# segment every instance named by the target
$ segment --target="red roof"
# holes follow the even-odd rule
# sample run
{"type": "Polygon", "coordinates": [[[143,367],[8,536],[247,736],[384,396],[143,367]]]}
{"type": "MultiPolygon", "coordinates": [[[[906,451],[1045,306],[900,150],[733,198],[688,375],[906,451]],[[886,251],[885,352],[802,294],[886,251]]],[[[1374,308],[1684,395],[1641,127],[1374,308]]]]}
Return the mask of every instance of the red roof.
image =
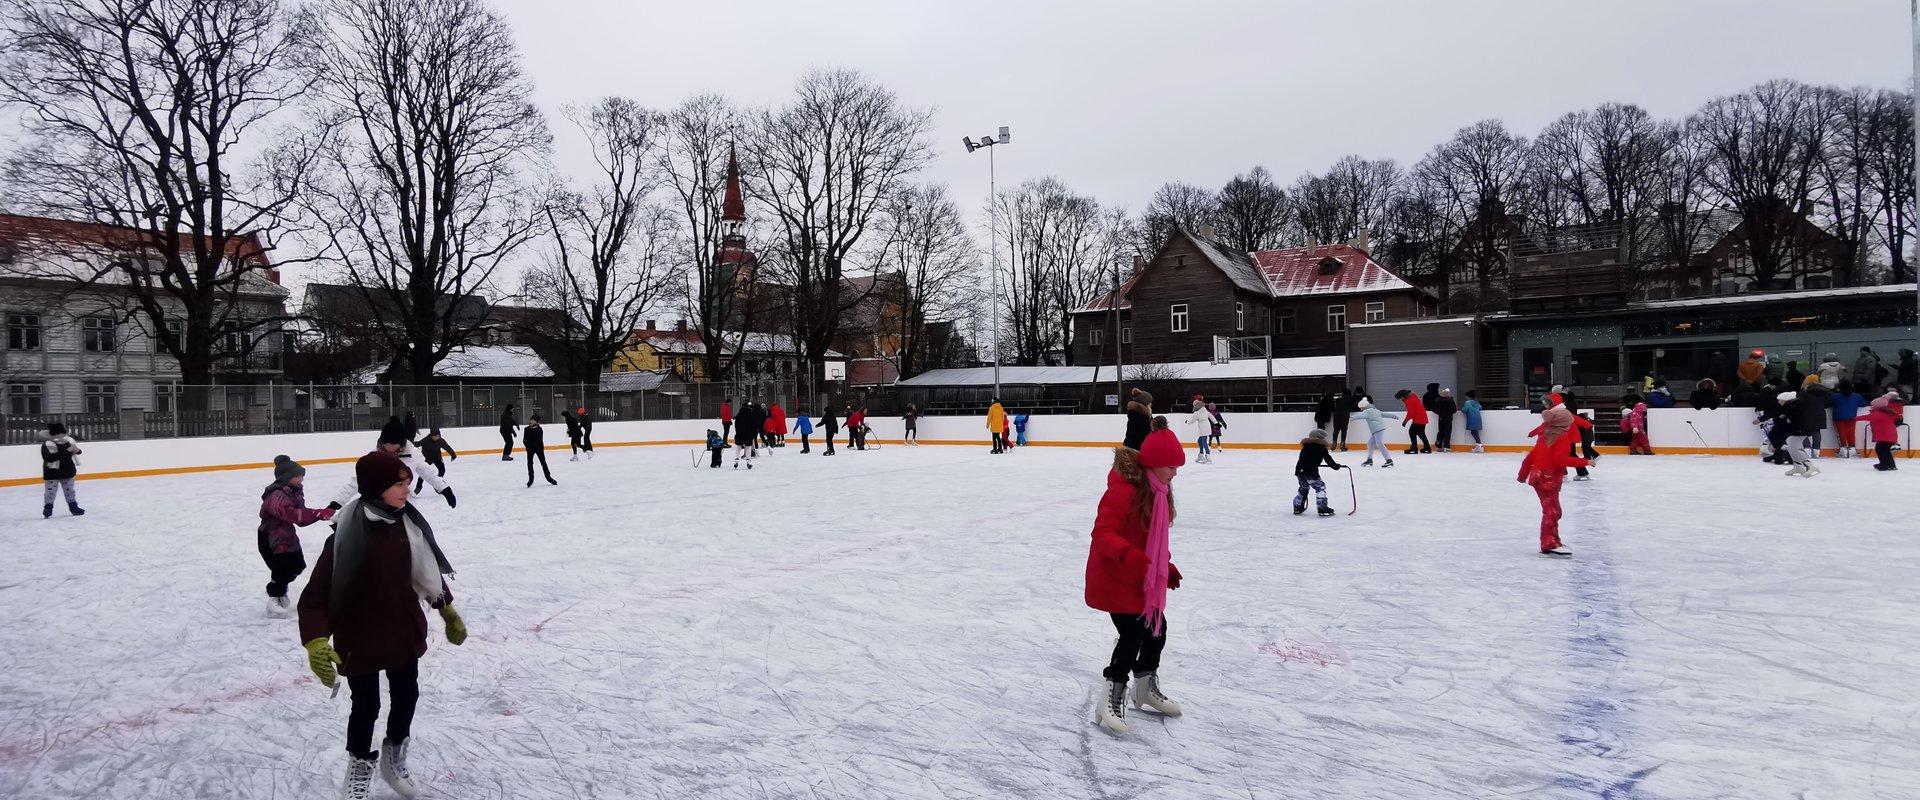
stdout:
{"type": "Polygon", "coordinates": [[[1259,251],[1251,254],[1276,297],[1404,290],[1415,289],[1410,283],[1370,258],[1367,252],[1346,244],[1332,244],[1315,247],[1259,251]],[[1334,269],[1323,273],[1323,264],[1334,269]],[[1337,264],[1327,263],[1332,258],[1337,264]]]}
{"type": "Polygon", "coordinates": [[[730,144],[725,189],[722,210],[722,220],[744,221],[746,217],[739,181],[739,169],[734,150],[730,144]]]}
{"type": "MultiPolygon", "coordinates": [[[[152,235],[148,230],[96,223],[0,213],[0,241],[13,242],[40,240],[101,247],[141,249],[152,245],[152,235]]],[[[229,236],[226,243],[228,254],[236,258],[244,258],[258,264],[266,264],[264,249],[253,234],[229,236]]],[[[191,237],[181,233],[180,240],[184,248],[191,249],[191,237]]]]}
{"type": "Polygon", "coordinates": [[[1121,285],[1117,292],[1108,292],[1102,294],[1081,308],[1077,309],[1075,313],[1106,311],[1112,309],[1125,310],[1131,308],[1131,301],[1127,298],[1140,275],[1135,275],[1121,285]]]}

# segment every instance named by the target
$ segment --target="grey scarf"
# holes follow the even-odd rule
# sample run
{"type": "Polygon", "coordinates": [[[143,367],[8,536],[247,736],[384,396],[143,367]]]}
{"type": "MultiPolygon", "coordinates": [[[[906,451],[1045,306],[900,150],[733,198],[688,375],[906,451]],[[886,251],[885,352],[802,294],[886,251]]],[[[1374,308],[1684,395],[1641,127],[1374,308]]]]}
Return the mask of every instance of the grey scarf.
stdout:
{"type": "Polygon", "coordinates": [[[345,600],[362,575],[367,551],[367,517],[388,523],[399,522],[417,529],[430,551],[441,576],[452,576],[454,571],[435,540],[430,526],[421,513],[410,504],[398,511],[361,499],[353,500],[340,509],[336,517],[337,524],[334,536],[334,566],[328,604],[328,616],[333,619],[345,605],[345,600]]]}

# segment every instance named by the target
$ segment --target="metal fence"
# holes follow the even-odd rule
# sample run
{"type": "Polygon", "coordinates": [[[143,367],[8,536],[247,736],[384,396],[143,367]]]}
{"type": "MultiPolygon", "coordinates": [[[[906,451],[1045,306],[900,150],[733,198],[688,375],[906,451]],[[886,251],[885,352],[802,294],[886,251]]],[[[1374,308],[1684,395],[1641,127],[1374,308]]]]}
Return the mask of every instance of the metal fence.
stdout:
{"type": "Polygon", "coordinates": [[[205,387],[202,395],[191,387],[143,395],[130,391],[119,408],[78,413],[6,413],[12,409],[0,408],[0,444],[32,444],[44,438],[48,423],[59,422],[82,441],[377,430],[391,417],[402,417],[411,412],[422,429],[497,425],[507,405],[513,404],[515,420],[522,424],[535,412],[548,424],[561,421],[561,412],[586,408],[596,421],[718,419],[722,403],[731,401],[736,409],[749,400],[780,404],[791,413],[804,406],[817,413],[825,402],[866,404],[880,399],[879,413],[892,413],[891,393],[881,396],[856,391],[806,392],[792,379],[717,384],[668,382],[647,391],[603,391],[595,384],[478,383],[337,385],[277,383],[205,387]],[[205,396],[206,410],[146,409],[144,398],[165,400],[157,405],[176,406],[181,396],[205,396]]]}

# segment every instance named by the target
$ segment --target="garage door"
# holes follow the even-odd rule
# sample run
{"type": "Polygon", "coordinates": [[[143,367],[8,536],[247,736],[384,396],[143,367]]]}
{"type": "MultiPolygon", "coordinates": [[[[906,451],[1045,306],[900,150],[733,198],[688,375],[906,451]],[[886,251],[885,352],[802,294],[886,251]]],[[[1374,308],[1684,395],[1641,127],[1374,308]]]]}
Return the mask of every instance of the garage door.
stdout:
{"type": "Polygon", "coordinates": [[[1427,384],[1437,382],[1443,387],[1453,387],[1458,377],[1455,351],[1431,351],[1429,352],[1373,354],[1365,355],[1365,387],[1382,409],[1392,411],[1403,410],[1403,405],[1391,396],[1400,389],[1411,389],[1417,394],[1424,393],[1427,384]]]}

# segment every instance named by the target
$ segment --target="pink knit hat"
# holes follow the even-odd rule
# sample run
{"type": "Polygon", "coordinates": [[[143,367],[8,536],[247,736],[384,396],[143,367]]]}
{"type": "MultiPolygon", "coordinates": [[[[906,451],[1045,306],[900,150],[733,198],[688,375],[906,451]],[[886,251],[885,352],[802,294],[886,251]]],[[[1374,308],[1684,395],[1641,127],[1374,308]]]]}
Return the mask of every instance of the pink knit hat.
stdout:
{"type": "Polygon", "coordinates": [[[1139,462],[1141,466],[1147,468],[1184,466],[1186,459],[1183,445],[1177,436],[1171,429],[1162,428],[1149,434],[1141,445],[1139,462]]]}

